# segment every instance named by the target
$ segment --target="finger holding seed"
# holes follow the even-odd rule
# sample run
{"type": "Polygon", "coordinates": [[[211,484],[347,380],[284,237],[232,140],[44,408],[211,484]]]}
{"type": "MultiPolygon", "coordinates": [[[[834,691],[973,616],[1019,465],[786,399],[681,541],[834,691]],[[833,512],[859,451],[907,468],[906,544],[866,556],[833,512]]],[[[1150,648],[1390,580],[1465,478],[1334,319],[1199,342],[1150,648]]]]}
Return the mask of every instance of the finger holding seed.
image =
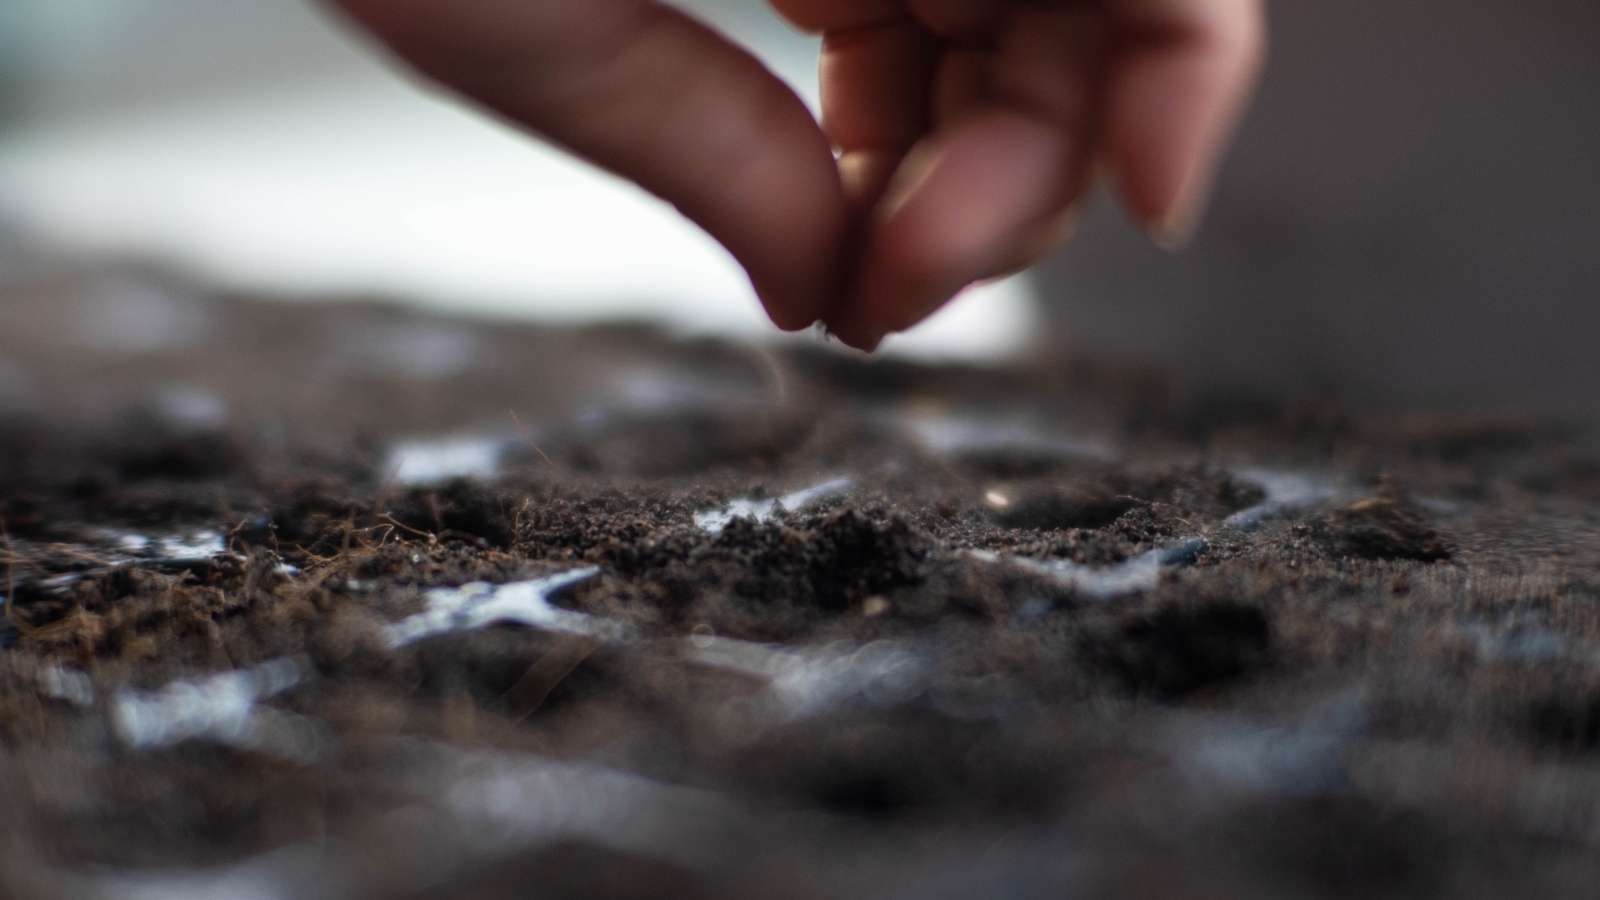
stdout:
{"type": "Polygon", "coordinates": [[[856,218],[855,258],[848,263],[849,286],[823,318],[831,331],[851,346],[871,350],[887,333],[909,328],[974,281],[1017,272],[1063,241],[1098,166],[1105,168],[1129,213],[1166,247],[1183,243],[1199,218],[1217,158],[1249,94],[1265,44],[1260,0],[910,0],[852,3],[845,0],[772,0],[793,23],[823,33],[823,129],[836,148],[845,192],[856,218]]]}

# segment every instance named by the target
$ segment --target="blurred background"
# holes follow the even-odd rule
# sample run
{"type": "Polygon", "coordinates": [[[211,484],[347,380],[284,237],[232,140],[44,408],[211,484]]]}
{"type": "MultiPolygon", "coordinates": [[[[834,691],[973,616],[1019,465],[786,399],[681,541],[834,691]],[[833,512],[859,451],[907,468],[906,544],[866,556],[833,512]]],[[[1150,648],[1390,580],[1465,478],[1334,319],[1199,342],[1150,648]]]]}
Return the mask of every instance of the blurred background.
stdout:
{"type": "MultiPolygon", "coordinates": [[[[1075,242],[1031,275],[975,292],[899,345],[903,353],[998,361],[1034,353],[1084,353],[1168,366],[1191,394],[1223,393],[1280,400],[1332,396],[1366,406],[1466,406],[1531,413],[1600,413],[1600,4],[1587,0],[1280,0],[1272,4],[1274,47],[1263,87],[1221,181],[1210,217],[1196,244],[1177,257],[1153,249],[1102,200],[1075,242]]],[[[305,0],[4,0],[0,19],[0,278],[19,278],[30,260],[147,259],[206,283],[300,297],[377,296],[480,315],[557,320],[641,318],[693,333],[770,334],[736,265],[659,201],[409,84],[366,45],[305,0]]],[[[780,25],[758,0],[698,0],[685,4],[752,45],[810,100],[815,44],[780,25]]]]}

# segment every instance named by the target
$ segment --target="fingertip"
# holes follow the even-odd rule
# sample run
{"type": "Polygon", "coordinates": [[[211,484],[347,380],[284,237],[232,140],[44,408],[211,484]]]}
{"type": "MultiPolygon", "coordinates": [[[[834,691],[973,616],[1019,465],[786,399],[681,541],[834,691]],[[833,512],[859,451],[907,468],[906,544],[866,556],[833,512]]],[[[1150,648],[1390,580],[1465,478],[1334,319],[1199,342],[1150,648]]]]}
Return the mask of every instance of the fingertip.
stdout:
{"type": "Polygon", "coordinates": [[[781,330],[789,332],[802,331],[815,325],[820,317],[824,303],[817,298],[789,291],[776,290],[752,276],[751,285],[770,320],[781,330]]]}
{"type": "Polygon", "coordinates": [[[804,317],[780,319],[772,316],[769,311],[769,318],[778,329],[785,332],[794,333],[806,330],[816,325],[818,320],[814,318],[808,319],[804,317]]]}
{"type": "Polygon", "coordinates": [[[1116,147],[1109,168],[1108,181],[1130,218],[1141,227],[1154,245],[1168,253],[1179,253],[1189,246],[1198,230],[1209,202],[1216,164],[1212,157],[1221,154],[1220,137],[1215,148],[1192,146],[1175,152],[1169,149],[1164,156],[1152,153],[1149,145],[1116,147]]]}
{"type": "Polygon", "coordinates": [[[836,321],[831,320],[825,323],[825,335],[852,349],[870,354],[878,348],[886,336],[885,332],[865,326],[849,319],[840,319],[836,321]]]}
{"type": "Polygon", "coordinates": [[[751,276],[770,318],[782,329],[804,329],[822,315],[836,293],[842,254],[852,222],[831,146],[804,102],[754,55],[669,4],[646,0],[540,0],[531,3],[496,0],[337,0],[419,69],[505,118],[662,198],[720,242],[751,276]]]}
{"type": "Polygon", "coordinates": [[[1181,221],[1176,222],[1159,222],[1147,227],[1147,234],[1152,243],[1160,249],[1174,255],[1181,253],[1191,244],[1198,225],[1181,221]]]}
{"type": "Polygon", "coordinates": [[[1142,225],[1156,245],[1174,252],[1187,245],[1197,230],[1209,200],[1225,152],[1247,104],[1265,52],[1264,16],[1257,0],[1232,0],[1183,13],[1170,13],[1174,19],[1149,32],[1147,41],[1128,52],[1114,67],[1108,81],[1104,146],[1113,186],[1132,218],[1142,225]]]}
{"type": "Polygon", "coordinates": [[[1084,148],[1072,134],[1020,112],[999,110],[973,117],[943,133],[929,146],[913,153],[881,207],[885,212],[874,225],[847,312],[854,327],[884,333],[903,330],[921,321],[975,281],[1020,267],[1065,233],[1071,222],[1070,210],[1087,181],[1084,148]]]}

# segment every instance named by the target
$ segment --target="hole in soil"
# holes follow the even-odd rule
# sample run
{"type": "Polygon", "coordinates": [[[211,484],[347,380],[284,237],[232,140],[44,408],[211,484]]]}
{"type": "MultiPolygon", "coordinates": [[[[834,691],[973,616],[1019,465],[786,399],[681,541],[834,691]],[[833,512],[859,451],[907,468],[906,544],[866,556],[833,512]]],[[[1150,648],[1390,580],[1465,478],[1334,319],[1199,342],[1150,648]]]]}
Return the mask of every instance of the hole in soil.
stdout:
{"type": "Polygon", "coordinates": [[[1600,695],[1591,689],[1569,692],[1554,692],[1533,704],[1527,713],[1526,726],[1534,740],[1542,745],[1583,752],[1591,752],[1600,747],[1600,695]]]}
{"type": "Polygon", "coordinates": [[[819,776],[812,786],[811,797],[819,806],[832,812],[875,819],[887,819],[917,806],[922,799],[914,787],[905,780],[901,771],[892,767],[885,766],[869,770],[856,767],[831,771],[819,776]]]}
{"type": "Polygon", "coordinates": [[[514,519],[509,511],[517,508],[524,498],[509,496],[477,483],[457,480],[435,489],[416,489],[406,495],[392,508],[391,514],[394,520],[417,531],[438,535],[481,539],[496,547],[507,547],[514,538],[514,519]]]}
{"type": "Polygon", "coordinates": [[[834,717],[775,732],[734,763],[749,786],[788,793],[830,812],[866,819],[893,820],[935,816],[1025,818],[1046,812],[1057,800],[1068,773],[1051,754],[1032,755],[987,724],[955,722],[924,711],[906,709],[869,720],[834,717]]]}
{"type": "Polygon", "coordinates": [[[451,900],[464,897],[491,900],[536,897],[545,900],[622,900],[651,897],[679,900],[731,900],[732,896],[710,885],[691,870],[647,856],[618,850],[598,841],[567,839],[529,853],[521,854],[504,866],[418,895],[417,900],[451,900]]]}
{"type": "Polygon", "coordinates": [[[1239,677],[1263,669],[1269,664],[1272,637],[1270,620],[1260,608],[1230,603],[1214,603],[1192,608],[1168,607],[1122,624],[1115,636],[1089,648],[1089,656],[1096,659],[1134,693],[1162,699],[1176,699],[1217,682],[1239,677]]]}

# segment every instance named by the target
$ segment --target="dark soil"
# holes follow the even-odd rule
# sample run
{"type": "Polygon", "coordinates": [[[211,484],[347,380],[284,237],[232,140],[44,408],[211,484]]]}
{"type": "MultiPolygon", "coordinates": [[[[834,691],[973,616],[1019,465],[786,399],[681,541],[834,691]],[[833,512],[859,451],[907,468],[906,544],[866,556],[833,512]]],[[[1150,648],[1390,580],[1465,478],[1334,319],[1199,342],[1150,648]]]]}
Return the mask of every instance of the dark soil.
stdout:
{"type": "Polygon", "coordinates": [[[1600,875],[1600,450],[1585,428],[1443,415],[1366,416],[1333,404],[1286,408],[1188,403],[1157,374],[1068,356],[1002,371],[863,360],[805,344],[766,349],[674,340],[637,328],[548,329],[434,319],[364,304],[305,306],[199,295],[147,274],[114,271],[33,283],[0,295],[0,584],[0,895],[137,897],[776,897],[1595,897],[1600,875]],[[385,627],[430,607],[430,588],[521,582],[583,566],[599,570],[551,598],[610,631],[498,623],[395,645],[385,627]],[[288,659],[302,674],[260,699],[249,725],[140,742],[122,700],[288,659]],[[468,435],[492,439],[500,465],[485,477],[414,480],[396,449],[411,440],[468,435]],[[119,290],[162,301],[185,327],[121,338],[93,325],[119,290]],[[706,529],[696,515],[841,479],[849,483],[808,502],[706,529]],[[717,653],[761,654],[759,664],[724,663],[717,653]]]}

